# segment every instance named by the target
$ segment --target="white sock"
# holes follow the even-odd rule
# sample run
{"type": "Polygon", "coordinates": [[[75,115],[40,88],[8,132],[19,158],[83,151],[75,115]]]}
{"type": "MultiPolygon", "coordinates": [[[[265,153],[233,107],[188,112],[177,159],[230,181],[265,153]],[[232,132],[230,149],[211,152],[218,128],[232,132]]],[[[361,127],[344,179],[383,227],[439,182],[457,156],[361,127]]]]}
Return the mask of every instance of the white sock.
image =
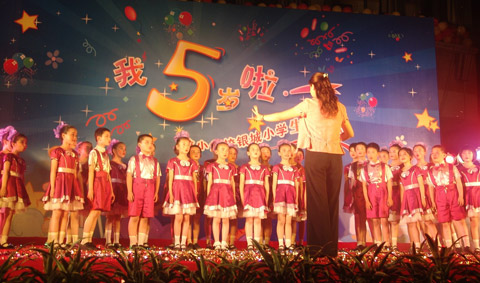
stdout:
{"type": "Polygon", "coordinates": [[[445,245],[447,248],[452,246],[452,240],[448,239],[445,239],[445,245]]]}
{"type": "Polygon", "coordinates": [[[63,244],[65,237],[65,233],[66,235],[65,231],[60,231],[58,235],[58,242],[59,244],[63,244]]]}
{"type": "Polygon", "coordinates": [[[397,238],[396,237],[392,237],[392,246],[397,246],[397,238]]]}
{"type": "Polygon", "coordinates": [[[227,247],[228,249],[228,243],[226,241],[222,241],[221,244],[222,248],[226,249],[227,247]]]}
{"type": "Polygon", "coordinates": [[[181,236],[181,246],[185,246],[186,244],[187,237],[185,236],[181,236]]]}
{"type": "Polygon", "coordinates": [[[174,245],[176,246],[180,246],[180,236],[174,236],[174,245]]]}
{"type": "Polygon", "coordinates": [[[480,240],[478,239],[473,239],[473,244],[475,249],[479,249],[480,247],[480,240]]]}
{"type": "Polygon", "coordinates": [[[137,245],[138,241],[137,243],[137,236],[135,235],[133,236],[129,236],[130,242],[130,246],[137,245]]]}
{"type": "Polygon", "coordinates": [[[118,244],[119,242],[120,237],[120,233],[115,232],[114,235],[114,243],[118,244]]]}
{"type": "Polygon", "coordinates": [[[290,248],[291,244],[291,240],[292,239],[289,238],[285,239],[285,246],[288,248],[290,248]]]}
{"type": "Polygon", "coordinates": [[[112,231],[110,230],[105,230],[105,234],[106,244],[107,245],[111,243],[111,239],[112,231]]]}
{"type": "Polygon", "coordinates": [[[361,241],[358,241],[357,244],[357,246],[365,246],[366,243],[361,241]]]}
{"type": "MultiPolygon", "coordinates": [[[[58,242],[58,232],[49,232],[48,234],[47,243],[49,243],[54,242],[54,243],[58,242]]],[[[6,242],[7,238],[8,237],[4,236],[2,234],[1,240],[2,244],[6,242]],[[5,239],[3,238],[5,237],[5,239]]]]}
{"type": "Polygon", "coordinates": [[[420,242],[416,242],[414,243],[415,247],[415,248],[419,248],[420,246],[420,242]]]}
{"type": "Polygon", "coordinates": [[[381,244],[381,241],[375,241],[375,243],[377,246],[381,244]]]}
{"type": "Polygon", "coordinates": [[[471,246],[469,237],[467,234],[466,236],[462,238],[464,248],[465,247],[469,247],[471,246]]]}
{"type": "Polygon", "coordinates": [[[67,245],[68,244],[72,243],[72,235],[68,234],[67,233],[66,240],[67,245]]]}
{"type": "Polygon", "coordinates": [[[253,246],[252,237],[246,237],[247,245],[248,246],[253,246]]]}
{"type": "Polygon", "coordinates": [[[143,246],[145,242],[145,235],[147,234],[143,233],[139,233],[138,236],[138,245],[143,246]]]}
{"type": "Polygon", "coordinates": [[[71,242],[68,243],[76,243],[78,240],[78,235],[71,235],[71,242]]]}
{"type": "Polygon", "coordinates": [[[223,245],[219,242],[214,242],[213,246],[216,248],[216,247],[220,247],[223,245]]]}
{"type": "MultiPolygon", "coordinates": [[[[254,240],[258,242],[260,245],[260,238],[258,237],[254,237],[254,240]]],[[[252,244],[253,246],[253,243],[252,244]]]]}
{"type": "Polygon", "coordinates": [[[82,239],[81,243],[84,244],[89,242],[89,233],[87,232],[83,232],[82,239]]]}

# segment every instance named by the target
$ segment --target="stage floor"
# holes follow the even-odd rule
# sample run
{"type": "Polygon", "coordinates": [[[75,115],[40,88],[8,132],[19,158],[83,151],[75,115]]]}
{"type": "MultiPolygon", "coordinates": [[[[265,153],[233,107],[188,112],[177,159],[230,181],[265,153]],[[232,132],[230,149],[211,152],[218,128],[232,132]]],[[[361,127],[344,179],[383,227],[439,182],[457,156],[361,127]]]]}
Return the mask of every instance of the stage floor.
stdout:
{"type": "MultiPolygon", "coordinates": [[[[336,258],[319,257],[311,260],[305,256],[304,250],[300,248],[279,253],[270,249],[260,252],[256,250],[248,252],[245,241],[237,241],[235,250],[217,251],[205,248],[205,241],[200,242],[201,249],[193,250],[177,251],[165,248],[172,242],[168,240],[153,239],[149,240],[150,250],[139,249],[135,250],[126,249],[116,251],[103,248],[104,239],[93,239],[98,250],[83,250],[78,255],[78,249],[56,249],[51,252],[44,247],[45,238],[9,238],[10,242],[15,245],[15,249],[0,249],[0,265],[13,260],[19,260],[1,276],[0,281],[8,281],[23,276],[32,276],[32,269],[45,275],[48,271],[61,273],[65,270],[74,269],[79,266],[75,261],[76,255],[81,260],[91,261],[95,271],[115,279],[115,282],[120,282],[135,269],[140,269],[147,274],[152,273],[154,260],[164,276],[178,276],[173,273],[164,273],[172,267],[179,268],[175,271],[192,283],[192,277],[203,276],[207,273],[219,273],[231,269],[232,275],[248,269],[260,278],[272,276],[276,272],[288,272],[289,268],[295,274],[303,276],[308,273],[304,267],[315,268],[320,279],[313,281],[331,280],[332,276],[340,281],[359,276],[369,282],[381,281],[376,277],[379,273],[394,278],[417,278],[423,276],[436,276],[445,270],[449,279],[472,278],[477,282],[480,278],[480,256],[473,254],[452,253],[446,254],[434,253],[426,248],[421,254],[411,255],[408,244],[400,244],[398,251],[383,251],[376,254],[374,248],[364,255],[354,250],[356,243],[339,243],[339,252],[336,258]],[[449,269],[444,268],[450,263],[449,269]]],[[[124,239],[120,242],[124,247],[128,246],[128,241],[124,239]]],[[[292,281],[299,282],[307,279],[303,277],[292,281]]],[[[173,281],[184,281],[180,278],[174,277],[173,281]]],[[[275,248],[279,245],[274,241],[271,246],[275,248]]]]}

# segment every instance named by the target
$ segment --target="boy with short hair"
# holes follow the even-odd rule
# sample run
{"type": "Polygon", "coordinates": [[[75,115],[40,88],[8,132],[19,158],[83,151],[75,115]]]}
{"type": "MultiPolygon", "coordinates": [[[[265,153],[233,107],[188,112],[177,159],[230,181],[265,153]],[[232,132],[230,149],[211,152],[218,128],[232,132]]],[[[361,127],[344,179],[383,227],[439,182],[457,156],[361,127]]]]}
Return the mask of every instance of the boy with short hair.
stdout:
{"type": "Polygon", "coordinates": [[[389,207],[393,204],[392,195],[392,180],[393,176],[390,167],[378,160],[379,145],[375,143],[371,143],[367,145],[367,155],[369,162],[365,165],[361,175],[363,190],[366,206],[366,215],[368,219],[372,219],[373,229],[374,243],[378,245],[382,242],[382,238],[387,241],[386,246],[390,246],[389,237],[388,219],[389,213],[389,207]]]}
{"type": "Polygon", "coordinates": [[[446,151],[442,145],[436,145],[432,148],[431,157],[433,164],[428,171],[427,183],[429,187],[430,195],[435,197],[432,206],[437,212],[437,220],[442,226],[442,231],[445,244],[449,248],[452,244],[452,238],[451,223],[452,221],[459,238],[463,238],[464,249],[468,250],[470,246],[469,236],[465,230],[466,224],[465,219],[467,215],[465,210],[464,203],[463,188],[461,180],[461,176],[457,168],[451,164],[446,164],[444,160],[446,156],[446,151]]]}
{"type": "Polygon", "coordinates": [[[149,225],[150,218],[154,217],[154,204],[158,199],[158,192],[160,183],[161,169],[159,164],[156,158],[152,156],[154,149],[153,138],[151,135],[143,134],[137,138],[137,145],[140,150],[139,154],[131,157],[128,163],[127,174],[127,186],[128,194],[127,198],[129,202],[128,207],[129,222],[128,227],[131,248],[145,245],[148,237],[149,225]]]}
{"type": "Polygon", "coordinates": [[[97,144],[95,148],[90,151],[88,162],[89,167],[88,180],[88,192],[87,197],[91,203],[91,209],[85,221],[83,235],[82,244],[88,249],[96,249],[96,246],[91,242],[98,218],[102,212],[106,212],[110,211],[111,205],[115,198],[110,177],[110,171],[111,169],[109,159],[105,148],[110,144],[111,139],[110,130],[102,127],[97,129],[94,134],[97,144]]]}

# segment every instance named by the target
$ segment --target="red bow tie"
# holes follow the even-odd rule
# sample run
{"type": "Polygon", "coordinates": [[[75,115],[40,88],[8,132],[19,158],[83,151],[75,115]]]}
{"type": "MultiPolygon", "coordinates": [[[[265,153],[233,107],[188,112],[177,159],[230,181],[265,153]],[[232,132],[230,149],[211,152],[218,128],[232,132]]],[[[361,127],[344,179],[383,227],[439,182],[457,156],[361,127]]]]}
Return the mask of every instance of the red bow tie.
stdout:
{"type": "Polygon", "coordinates": [[[152,156],[142,155],[142,159],[151,160],[154,158],[152,156]]]}

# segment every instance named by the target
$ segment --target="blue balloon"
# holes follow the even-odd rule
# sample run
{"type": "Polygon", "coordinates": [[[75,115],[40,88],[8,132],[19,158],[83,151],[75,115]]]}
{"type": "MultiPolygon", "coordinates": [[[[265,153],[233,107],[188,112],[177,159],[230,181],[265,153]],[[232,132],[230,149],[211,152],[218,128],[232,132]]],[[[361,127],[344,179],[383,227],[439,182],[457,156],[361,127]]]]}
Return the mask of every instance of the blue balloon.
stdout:
{"type": "Polygon", "coordinates": [[[26,57],[23,53],[15,53],[12,58],[13,59],[18,63],[18,70],[22,69],[24,67],[24,63],[23,62],[26,57]]]}

